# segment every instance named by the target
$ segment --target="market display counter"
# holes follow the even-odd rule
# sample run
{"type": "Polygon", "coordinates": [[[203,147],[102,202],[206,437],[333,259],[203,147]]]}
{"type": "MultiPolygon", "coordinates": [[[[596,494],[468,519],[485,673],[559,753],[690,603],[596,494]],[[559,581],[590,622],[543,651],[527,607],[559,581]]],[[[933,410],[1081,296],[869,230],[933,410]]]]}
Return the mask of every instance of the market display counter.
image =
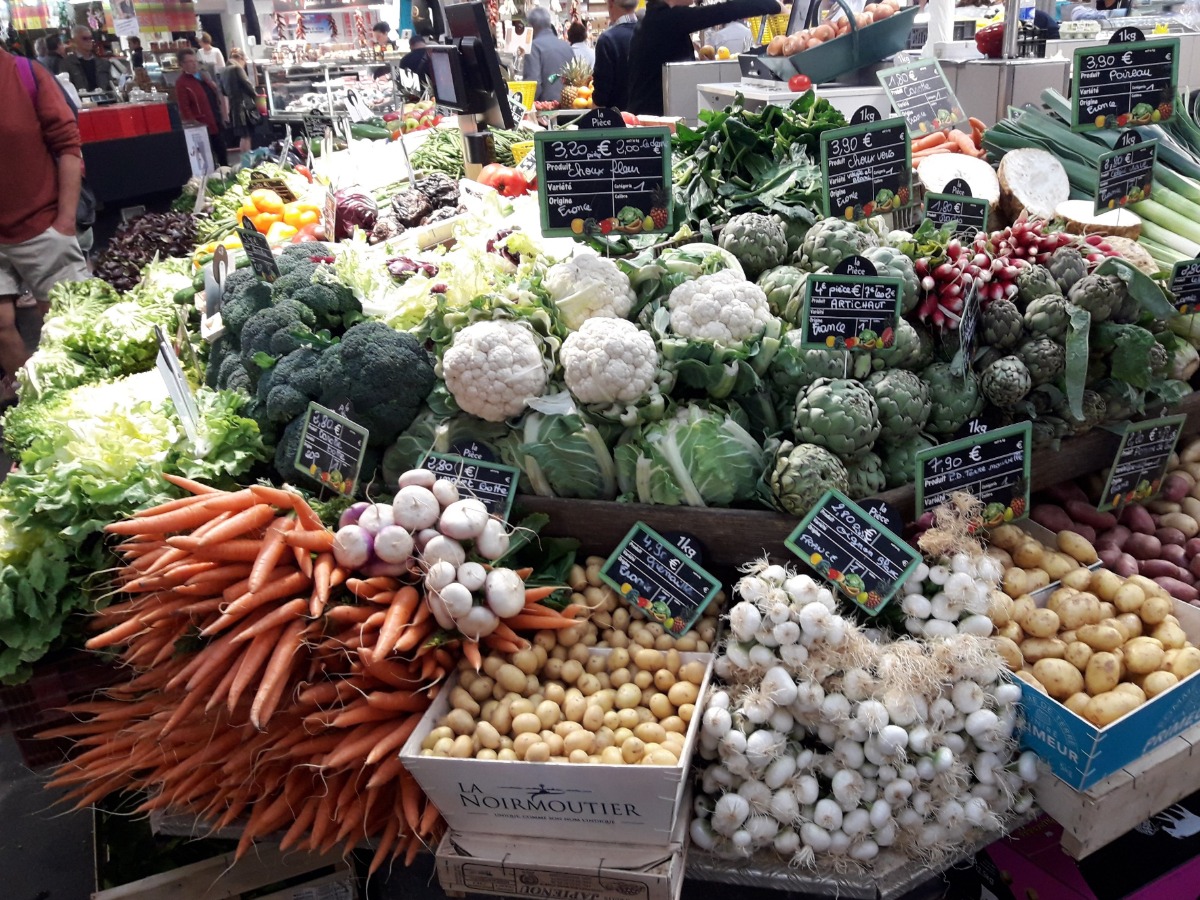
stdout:
{"type": "Polygon", "coordinates": [[[1006,116],[1008,106],[1020,107],[1027,103],[1038,105],[1043,89],[1054,88],[1065,95],[1069,92],[1071,60],[1069,56],[1060,58],[1048,53],[1049,58],[1002,60],[998,59],[940,60],[942,68],[951,87],[969,114],[991,126],[1006,116]]]}
{"type": "MultiPolygon", "coordinates": [[[[756,80],[718,83],[702,83],[697,86],[698,108],[702,110],[719,110],[732,103],[736,95],[741,94],[747,110],[756,111],[768,105],[788,106],[804,93],[790,91],[783,82],[773,83],[756,80]]],[[[825,99],[848,119],[862,106],[870,104],[882,112],[888,110],[888,101],[883,88],[877,84],[871,85],[819,85],[819,95],[825,99]]]]}
{"type": "Polygon", "coordinates": [[[160,133],[86,143],[82,149],[89,184],[99,202],[108,203],[181,187],[193,175],[185,135],[180,129],[160,133]]]}

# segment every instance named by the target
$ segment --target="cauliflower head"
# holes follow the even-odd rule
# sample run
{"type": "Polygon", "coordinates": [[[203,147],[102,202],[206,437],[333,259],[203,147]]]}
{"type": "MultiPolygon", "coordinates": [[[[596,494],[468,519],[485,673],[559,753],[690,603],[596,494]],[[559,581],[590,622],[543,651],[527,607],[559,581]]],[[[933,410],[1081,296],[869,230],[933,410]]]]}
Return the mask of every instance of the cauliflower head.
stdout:
{"type": "Polygon", "coordinates": [[[737,342],[755,338],[762,334],[773,317],[765,294],[762,289],[728,269],[680,284],[672,290],[667,303],[670,313],[670,328],[676,335],[693,339],[726,343],[737,342]]]}
{"type": "Polygon", "coordinates": [[[583,322],[579,329],[568,335],[561,348],[560,359],[564,369],[564,379],[572,394],[582,403],[591,404],[637,401],[655,386],[658,362],[656,345],[651,335],[627,320],[611,318],[592,318],[583,322]]]}
{"type": "Polygon", "coordinates": [[[522,412],[528,399],[541,396],[547,382],[541,349],[536,338],[528,328],[511,321],[495,320],[473,323],[457,333],[442,359],[442,373],[448,389],[462,410],[488,421],[498,422],[522,412]]]}
{"type": "Polygon", "coordinates": [[[614,262],[589,252],[578,253],[571,261],[554,265],[547,272],[543,280],[543,287],[548,291],[568,329],[577,331],[585,321],[594,317],[627,318],[636,297],[628,277],[614,262]]]}

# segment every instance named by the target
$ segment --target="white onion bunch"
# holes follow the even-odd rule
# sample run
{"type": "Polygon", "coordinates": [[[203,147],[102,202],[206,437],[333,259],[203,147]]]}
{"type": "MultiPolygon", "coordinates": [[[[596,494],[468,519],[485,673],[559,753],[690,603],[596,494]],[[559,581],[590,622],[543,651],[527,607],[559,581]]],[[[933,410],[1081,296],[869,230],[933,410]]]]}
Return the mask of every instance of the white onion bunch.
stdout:
{"type": "Polygon", "coordinates": [[[899,599],[900,607],[905,615],[905,628],[912,636],[929,638],[944,637],[958,633],[988,637],[992,632],[992,621],[988,614],[992,604],[992,597],[1004,571],[997,561],[986,555],[958,552],[930,563],[922,562],[904,584],[899,599]]]}

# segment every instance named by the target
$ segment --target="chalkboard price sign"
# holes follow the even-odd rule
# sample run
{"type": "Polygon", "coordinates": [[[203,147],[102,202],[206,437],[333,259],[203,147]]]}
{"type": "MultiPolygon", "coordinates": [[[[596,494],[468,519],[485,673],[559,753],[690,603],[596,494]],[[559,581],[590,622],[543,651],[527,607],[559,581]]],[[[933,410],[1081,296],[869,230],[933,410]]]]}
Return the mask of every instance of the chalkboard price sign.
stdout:
{"type": "Polygon", "coordinates": [[[1180,261],[1174,264],[1169,288],[1175,297],[1175,308],[1181,313],[1188,313],[1197,311],[1200,307],[1200,259],[1180,261]]]}
{"type": "Polygon", "coordinates": [[[467,458],[457,455],[437,453],[429,453],[421,460],[420,467],[431,471],[439,478],[454,482],[458,486],[461,499],[473,498],[482,502],[491,514],[498,515],[507,520],[516,491],[520,472],[517,468],[502,464],[467,458]]]}
{"type": "Polygon", "coordinates": [[[369,436],[369,430],[312,401],[306,413],[300,436],[300,442],[294,462],[295,468],[329,488],[346,495],[353,495],[369,436]]]}
{"type": "Polygon", "coordinates": [[[248,217],[242,217],[243,227],[235,229],[241,238],[243,250],[247,255],[256,274],[261,278],[269,282],[274,282],[280,275],[276,261],[266,237],[257,231],[248,217]]]}
{"type": "Polygon", "coordinates": [[[1031,438],[1031,423],[1023,422],[924,450],[917,454],[915,480],[918,515],[936,508],[949,500],[951,494],[960,491],[969,493],[984,504],[984,524],[990,526],[1022,518],[1028,512],[1031,438]]]}
{"type": "MultiPolygon", "coordinates": [[[[1097,189],[1094,199],[1094,212],[1098,214],[1149,198],[1151,193],[1158,141],[1135,142],[1132,146],[1103,154],[1099,158],[1097,189]]],[[[1133,132],[1127,132],[1131,136],[1135,136],[1133,132]]]]}
{"type": "Polygon", "coordinates": [[[670,131],[665,128],[605,128],[580,131],[540,132],[534,136],[542,230],[544,236],[580,236],[586,234],[635,234],[673,231],[671,192],[671,166],[670,131]]]}
{"type": "Polygon", "coordinates": [[[831,130],[821,133],[821,161],[824,180],[825,215],[840,218],[861,219],[907,207],[911,200],[911,148],[908,130],[902,118],[891,118],[872,123],[831,130]]]}
{"type": "Polygon", "coordinates": [[[1112,128],[1124,128],[1168,121],[1173,115],[1179,63],[1179,38],[1169,38],[1075,49],[1073,60],[1075,87],[1072,99],[1072,130],[1079,132],[1112,128]]]}
{"type": "Polygon", "coordinates": [[[1114,463],[1110,470],[1099,511],[1106,511],[1131,502],[1147,500],[1157,494],[1162,482],[1166,466],[1179,438],[1186,416],[1181,415],[1171,417],[1126,424],[1114,463]]]}
{"type": "Polygon", "coordinates": [[[987,200],[952,194],[931,193],[925,196],[924,217],[941,226],[952,221],[956,222],[955,235],[966,238],[973,238],[977,232],[986,232],[990,204],[987,200]]]}
{"type": "Polygon", "coordinates": [[[968,119],[949,85],[938,61],[934,59],[924,58],[905,65],[882,70],[877,73],[880,83],[888,93],[893,107],[899,115],[903,116],[911,132],[925,134],[952,127],[968,119]]]}
{"type": "Polygon", "coordinates": [[[815,274],[806,279],[805,300],[802,318],[802,348],[870,350],[892,346],[903,284],[899,278],[815,274]]]}
{"type": "Polygon", "coordinates": [[[836,585],[839,590],[871,616],[878,614],[921,561],[920,555],[888,528],[839,491],[830,490],[785,541],[785,545],[801,559],[836,585]]]}
{"type": "Polygon", "coordinates": [[[721,588],[720,582],[697,564],[671,541],[641,522],[637,522],[601,567],[600,576],[603,581],[640,609],[646,617],[661,624],[668,633],[678,636],[686,632],[721,588]]]}

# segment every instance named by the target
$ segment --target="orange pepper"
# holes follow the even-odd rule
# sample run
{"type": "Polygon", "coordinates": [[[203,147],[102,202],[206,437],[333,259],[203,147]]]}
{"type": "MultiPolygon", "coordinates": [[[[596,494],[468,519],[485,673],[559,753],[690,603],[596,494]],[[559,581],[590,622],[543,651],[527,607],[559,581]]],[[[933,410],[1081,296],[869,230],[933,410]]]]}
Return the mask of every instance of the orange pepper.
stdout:
{"type": "Polygon", "coordinates": [[[266,212],[261,212],[251,217],[251,220],[258,231],[264,234],[268,232],[271,225],[283,221],[282,215],[266,212]]]}
{"type": "Polygon", "coordinates": [[[245,202],[237,211],[237,220],[239,227],[243,217],[250,217],[252,220],[254,216],[258,215],[260,211],[249,202],[245,202]]]}
{"type": "Polygon", "coordinates": [[[321,213],[314,209],[305,208],[301,210],[296,222],[290,222],[287,224],[292,224],[299,228],[320,222],[321,217],[321,213]]]}
{"type": "Polygon", "coordinates": [[[263,212],[275,214],[282,216],[284,212],[284,203],[277,193],[268,189],[259,189],[252,192],[250,196],[252,202],[259,212],[263,212]]]}

